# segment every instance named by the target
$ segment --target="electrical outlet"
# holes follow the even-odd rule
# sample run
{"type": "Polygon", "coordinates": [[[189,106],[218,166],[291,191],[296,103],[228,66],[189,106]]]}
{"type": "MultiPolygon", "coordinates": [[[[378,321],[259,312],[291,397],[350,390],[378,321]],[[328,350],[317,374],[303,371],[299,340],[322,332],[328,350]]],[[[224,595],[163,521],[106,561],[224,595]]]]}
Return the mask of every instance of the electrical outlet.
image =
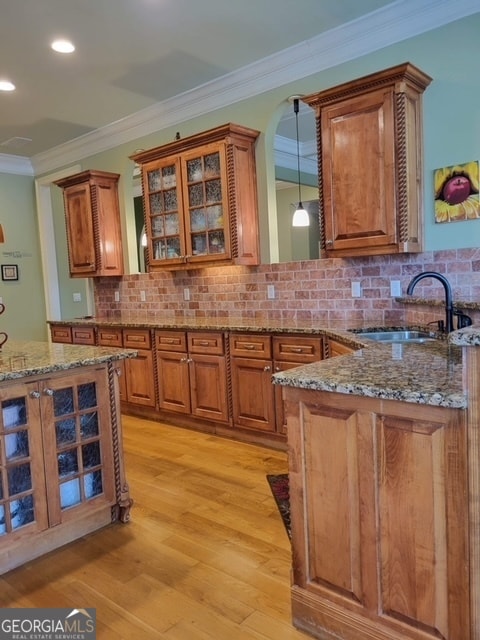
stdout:
{"type": "Polygon", "coordinates": [[[399,297],[402,295],[401,286],[401,282],[397,280],[392,280],[390,283],[390,293],[391,297],[399,297]]]}
{"type": "Polygon", "coordinates": [[[190,292],[189,288],[184,288],[183,292],[185,301],[189,301],[190,299],[190,292]]]}
{"type": "Polygon", "coordinates": [[[358,298],[362,296],[361,283],[359,282],[352,282],[351,285],[351,294],[353,298],[358,298]]]}
{"type": "Polygon", "coordinates": [[[75,293],[73,293],[73,302],[81,302],[82,299],[81,294],[82,293],[77,292],[75,293]]]}
{"type": "Polygon", "coordinates": [[[270,299],[274,299],[275,297],[275,286],[272,284],[268,285],[267,286],[267,298],[270,299]]]}
{"type": "Polygon", "coordinates": [[[147,301],[146,300],[146,292],[143,290],[141,290],[140,293],[140,300],[143,302],[147,301]]]}
{"type": "Polygon", "coordinates": [[[115,291],[114,294],[114,298],[115,302],[119,302],[120,300],[120,295],[119,291],[115,291]]]}

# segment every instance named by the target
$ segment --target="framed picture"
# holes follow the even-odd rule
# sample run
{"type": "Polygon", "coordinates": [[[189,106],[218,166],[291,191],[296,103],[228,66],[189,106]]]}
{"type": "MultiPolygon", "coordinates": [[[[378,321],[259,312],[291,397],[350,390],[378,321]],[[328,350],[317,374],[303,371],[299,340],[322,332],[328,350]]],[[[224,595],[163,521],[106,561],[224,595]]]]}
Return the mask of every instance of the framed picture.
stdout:
{"type": "Polygon", "coordinates": [[[1,275],[3,281],[14,281],[18,280],[18,265],[1,265],[1,275]]]}

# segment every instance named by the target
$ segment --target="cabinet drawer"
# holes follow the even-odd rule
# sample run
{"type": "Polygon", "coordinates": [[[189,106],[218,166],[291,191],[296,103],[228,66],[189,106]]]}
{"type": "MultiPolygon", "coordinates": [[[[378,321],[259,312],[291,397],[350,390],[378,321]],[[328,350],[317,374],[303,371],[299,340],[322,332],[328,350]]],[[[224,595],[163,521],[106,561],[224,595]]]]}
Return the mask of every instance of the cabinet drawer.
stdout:
{"type": "Polygon", "coordinates": [[[105,346],[123,347],[122,328],[98,327],[97,332],[97,339],[98,345],[105,346]]]}
{"type": "Polygon", "coordinates": [[[322,338],[290,336],[275,336],[273,339],[273,348],[274,360],[278,360],[286,362],[307,363],[313,362],[321,360],[323,351],[322,346],[322,338]]]}
{"type": "Polygon", "coordinates": [[[72,343],[76,344],[95,345],[95,327],[72,326],[72,343]]]}
{"type": "Polygon", "coordinates": [[[72,343],[72,331],[70,326],[51,326],[51,336],[52,342],[65,343],[72,343]]]}
{"type": "Polygon", "coordinates": [[[127,348],[142,349],[147,350],[151,349],[151,340],[150,331],[147,329],[123,329],[123,346],[127,348]]]}
{"type": "Polygon", "coordinates": [[[162,351],[183,352],[187,352],[187,342],[186,333],[182,331],[163,331],[157,330],[155,333],[155,346],[157,350],[162,351]]]}
{"type": "Polygon", "coordinates": [[[189,353],[197,353],[217,355],[224,355],[224,347],[223,334],[220,332],[189,332],[187,335],[189,353]]]}
{"type": "Polygon", "coordinates": [[[271,340],[270,335],[244,334],[236,334],[234,333],[230,335],[230,341],[231,355],[242,357],[271,359],[272,355],[271,340]]]}

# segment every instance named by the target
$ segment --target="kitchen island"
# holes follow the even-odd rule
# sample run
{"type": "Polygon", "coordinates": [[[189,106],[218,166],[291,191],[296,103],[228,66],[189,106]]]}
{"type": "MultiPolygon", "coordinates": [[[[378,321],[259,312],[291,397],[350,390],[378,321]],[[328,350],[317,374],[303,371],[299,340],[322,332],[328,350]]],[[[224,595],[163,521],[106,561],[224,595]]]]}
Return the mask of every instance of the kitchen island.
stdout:
{"type": "Polygon", "coordinates": [[[122,360],[137,356],[134,350],[93,347],[10,340],[0,350],[0,574],[5,572],[47,552],[113,522],[128,522],[131,503],[124,468],[121,421],[118,396],[117,366],[122,360]]]}
{"type": "Polygon", "coordinates": [[[353,354],[275,374],[274,383],[282,386],[287,413],[293,564],[291,593],[293,621],[297,627],[321,639],[368,640],[478,640],[480,636],[480,541],[479,510],[480,486],[478,464],[480,449],[478,430],[479,406],[480,329],[471,328],[452,333],[448,342],[377,345],[359,349],[353,354]]]}

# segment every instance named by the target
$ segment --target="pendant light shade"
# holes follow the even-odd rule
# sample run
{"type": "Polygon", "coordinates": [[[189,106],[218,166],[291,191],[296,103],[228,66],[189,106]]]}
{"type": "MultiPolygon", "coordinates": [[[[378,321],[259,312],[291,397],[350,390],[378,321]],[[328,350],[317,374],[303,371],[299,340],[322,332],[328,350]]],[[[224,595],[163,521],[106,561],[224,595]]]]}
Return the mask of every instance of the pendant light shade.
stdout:
{"type": "Polygon", "coordinates": [[[304,227],[309,226],[310,222],[308,213],[303,206],[301,196],[301,184],[300,161],[299,134],[298,126],[299,98],[294,98],[293,101],[296,124],[297,159],[298,194],[299,200],[297,207],[293,215],[292,222],[292,226],[297,227],[304,227]]]}

